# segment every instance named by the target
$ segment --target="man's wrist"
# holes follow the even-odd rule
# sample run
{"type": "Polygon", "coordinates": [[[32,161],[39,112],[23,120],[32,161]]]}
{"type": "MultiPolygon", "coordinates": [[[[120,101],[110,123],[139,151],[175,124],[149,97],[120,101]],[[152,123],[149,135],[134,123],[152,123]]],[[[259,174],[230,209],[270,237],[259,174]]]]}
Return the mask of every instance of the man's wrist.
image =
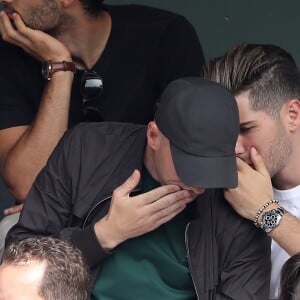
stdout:
{"type": "Polygon", "coordinates": [[[264,212],[266,208],[272,206],[276,205],[278,206],[279,201],[275,199],[270,199],[265,203],[258,209],[256,214],[253,220],[254,225],[257,227],[261,227],[260,225],[262,213],[264,212]]]}
{"type": "Polygon", "coordinates": [[[58,72],[70,72],[74,74],[75,74],[76,70],[76,64],[71,61],[64,61],[66,60],[60,61],[51,61],[51,60],[43,63],[42,70],[42,74],[45,79],[50,80],[51,80],[53,75],[58,72]]]}
{"type": "Polygon", "coordinates": [[[114,238],[114,234],[111,229],[111,227],[107,221],[106,217],[104,217],[97,222],[95,223],[94,228],[98,241],[102,248],[106,251],[110,251],[117,247],[121,242],[114,238]]]}
{"type": "Polygon", "coordinates": [[[50,82],[55,81],[59,82],[63,81],[66,86],[67,86],[67,83],[72,83],[74,78],[74,73],[72,72],[56,72],[52,74],[51,80],[48,81],[50,82]]]}
{"type": "Polygon", "coordinates": [[[262,217],[264,213],[264,212],[269,211],[273,209],[276,209],[280,207],[279,203],[273,203],[269,205],[267,209],[263,212],[262,213],[259,217],[258,220],[258,224],[259,228],[262,220],[262,217]]]}
{"type": "Polygon", "coordinates": [[[260,225],[261,229],[262,229],[268,234],[270,234],[280,223],[283,216],[286,212],[286,210],[282,207],[277,207],[279,208],[272,209],[267,211],[262,214],[262,219],[260,225]]]}

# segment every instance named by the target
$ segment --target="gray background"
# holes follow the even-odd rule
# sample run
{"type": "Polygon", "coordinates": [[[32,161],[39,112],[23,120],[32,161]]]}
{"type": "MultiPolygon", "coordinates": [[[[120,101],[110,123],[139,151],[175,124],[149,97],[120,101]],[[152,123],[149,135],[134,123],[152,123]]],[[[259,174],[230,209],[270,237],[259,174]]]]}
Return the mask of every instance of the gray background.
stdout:
{"type": "Polygon", "coordinates": [[[223,54],[227,50],[234,45],[243,41],[255,43],[270,43],[278,45],[289,51],[295,58],[298,64],[300,64],[300,45],[298,35],[300,8],[300,2],[296,0],[278,1],[280,0],[203,0],[142,0],[138,1],[116,0],[106,0],[105,3],[110,4],[126,4],[130,3],[147,5],[161,8],[176,12],[185,16],[194,26],[201,42],[207,59],[223,54]]]}
{"type": "MultiPolygon", "coordinates": [[[[185,16],[195,27],[204,50],[205,55],[207,60],[211,58],[222,54],[233,45],[245,41],[255,43],[270,43],[279,45],[289,51],[295,58],[298,64],[300,63],[300,44],[298,40],[298,20],[300,8],[300,2],[296,0],[279,1],[275,0],[214,0],[144,0],[138,1],[116,0],[108,0],[104,3],[111,4],[127,4],[131,3],[148,5],[173,11],[185,16]]],[[[14,202],[7,192],[3,184],[0,179],[0,217],[1,219],[3,207],[14,202]]]]}

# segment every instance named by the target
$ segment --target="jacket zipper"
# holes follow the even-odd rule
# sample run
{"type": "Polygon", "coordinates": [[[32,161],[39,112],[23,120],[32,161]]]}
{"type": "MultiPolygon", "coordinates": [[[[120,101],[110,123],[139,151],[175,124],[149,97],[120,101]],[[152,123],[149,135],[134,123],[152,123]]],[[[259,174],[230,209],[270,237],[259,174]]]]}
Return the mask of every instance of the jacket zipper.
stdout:
{"type": "MultiPolygon", "coordinates": [[[[89,218],[96,208],[105,201],[111,198],[112,196],[112,194],[109,194],[109,195],[105,197],[105,198],[101,200],[92,207],[88,213],[86,217],[82,226],[83,229],[87,224],[89,218]]],[[[136,192],[140,190],[141,190],[141,188],[137,188],[132,191],[132,192],[136,192]]]]}
{"type": "Polygon", "coordinates": [[[189,266],[191,276],[194,288],[195,288],[196,295],[198,300],[200,299],[198,293],[195,283],[193,275],[191,262],[190,259],[190,255],[188,245],[188,230],[190,223],[188,223],[185,230],[185,245],[186,247],[187,255],[189,266]]]}

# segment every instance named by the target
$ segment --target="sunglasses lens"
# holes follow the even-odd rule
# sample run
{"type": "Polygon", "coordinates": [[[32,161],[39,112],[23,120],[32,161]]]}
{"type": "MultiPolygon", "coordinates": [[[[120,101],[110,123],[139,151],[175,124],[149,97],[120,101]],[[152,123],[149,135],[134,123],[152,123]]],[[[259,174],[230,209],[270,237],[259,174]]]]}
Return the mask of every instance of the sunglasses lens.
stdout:
{"type": "Polygon", "coordinates": [[[93,99],[99,96],[102,92],[103,86],[103,82],[101,78],[99,77],[97,78],[86,78],[84,79],[82,89],[83,87],[84,101],[94,100],[93,99]]]}
{"type": "Polygon", "coordinates": [[[101,77],[97,73],[93,71],[84,71],[81,78],[81,86],[82,102],[84,106],[83,110],[84,116],[85,121],[102,121],[101,114],[101,95],[103,91],[103,81],[101,77]]]}

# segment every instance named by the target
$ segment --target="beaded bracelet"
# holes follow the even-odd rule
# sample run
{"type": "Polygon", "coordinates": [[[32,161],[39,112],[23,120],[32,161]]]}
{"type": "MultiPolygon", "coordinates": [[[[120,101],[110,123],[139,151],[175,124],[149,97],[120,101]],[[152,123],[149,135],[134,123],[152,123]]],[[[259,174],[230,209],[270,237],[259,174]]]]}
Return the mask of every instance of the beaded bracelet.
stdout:
{"type": "Polygon", "coordinates": [[[259,217],[262,213],[270,204],[275,203],[279,203],[279,201],[275,199],[272,199],[267,202],[260,208],[259,209],[256,214],[253,222],[256,227],[260,227],[260,224],[259,226],[258,221],[259,217]]]}

